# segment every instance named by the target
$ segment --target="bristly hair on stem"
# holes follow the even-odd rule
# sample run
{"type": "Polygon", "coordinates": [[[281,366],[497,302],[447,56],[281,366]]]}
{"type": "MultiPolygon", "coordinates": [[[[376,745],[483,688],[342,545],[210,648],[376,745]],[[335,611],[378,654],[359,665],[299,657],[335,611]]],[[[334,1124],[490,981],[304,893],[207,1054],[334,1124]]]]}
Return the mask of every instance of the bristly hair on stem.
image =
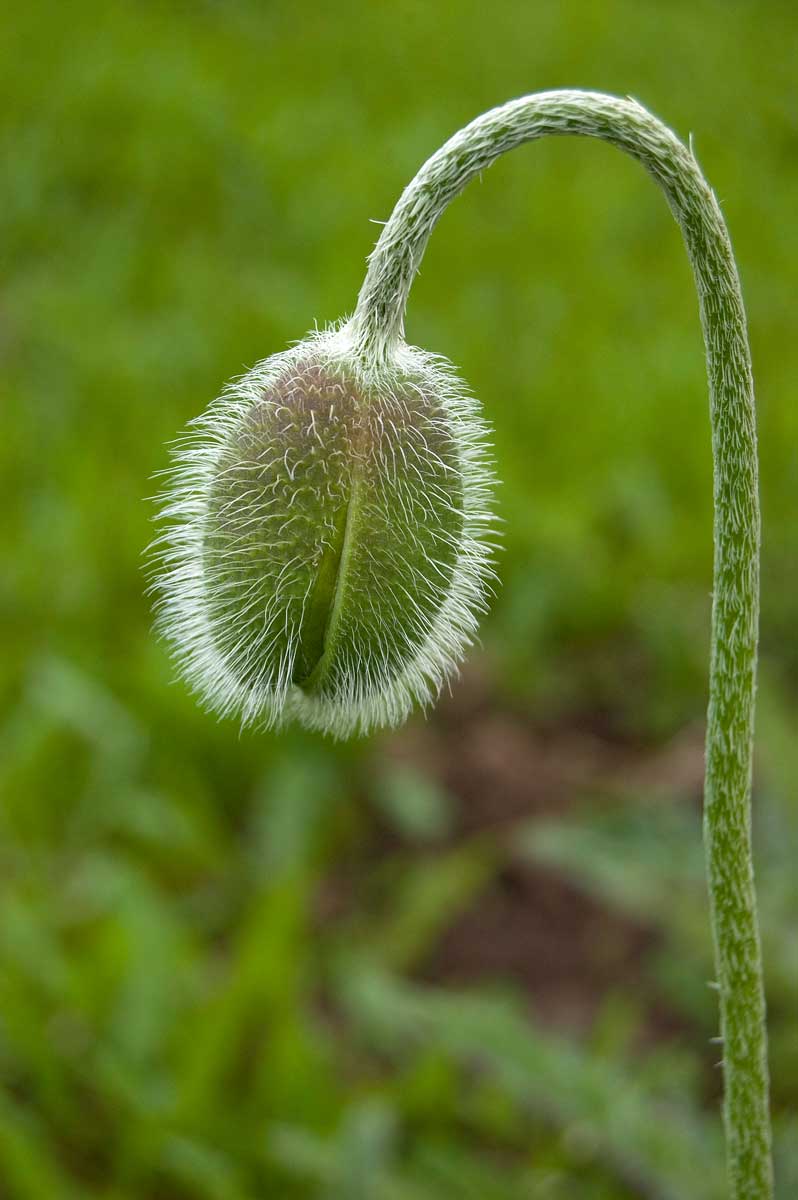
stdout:
{"type": "Polygon", "coordinates": [[[721,209],[692,152],[664,124],[634,100],[587,91],[561,90],[523,96],[481,115],[457,133],[428,159],[402,194],[373,251],[351,324],[362,355],[386,362],[402,339],[405,304],[431,232],[448,203],[507,150],[547,135],[582,135],[609,142],[640,162],[659,185],[681,229],[694,274],[706,350],[714,472],[714,564],[704,816],[704,833],[712,924],[717,967],[725,1087],[724,1112],[732,1200],[771,1200],[772,1176],[764,993],[751,852],[750,797],[758,627],[760,527],[754,393],[745,314],[736,264],[721,209]]]}

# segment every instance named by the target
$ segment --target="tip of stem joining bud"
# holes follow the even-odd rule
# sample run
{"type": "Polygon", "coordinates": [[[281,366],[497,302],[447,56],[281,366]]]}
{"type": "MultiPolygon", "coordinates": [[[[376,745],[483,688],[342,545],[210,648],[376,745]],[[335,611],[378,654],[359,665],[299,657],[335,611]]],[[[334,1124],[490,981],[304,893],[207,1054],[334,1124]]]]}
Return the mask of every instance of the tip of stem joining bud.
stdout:
{"type": "Polygon", "coordinates": [[[268,358],[226,389],[174,448],[174,465],[161,502],[165,528],[157,543],[158,620],[188,681],[212,710],[272,727],[292,718],[309,727],[341,736],[403,721],[414,704],[429,702],[454,670],[474,636],[491,577],[493,484],[486,425],[450,363],[400,342],[387,358],[373,364],[356,351],[348,325],[312,334],[287,351],[268,358]]]}

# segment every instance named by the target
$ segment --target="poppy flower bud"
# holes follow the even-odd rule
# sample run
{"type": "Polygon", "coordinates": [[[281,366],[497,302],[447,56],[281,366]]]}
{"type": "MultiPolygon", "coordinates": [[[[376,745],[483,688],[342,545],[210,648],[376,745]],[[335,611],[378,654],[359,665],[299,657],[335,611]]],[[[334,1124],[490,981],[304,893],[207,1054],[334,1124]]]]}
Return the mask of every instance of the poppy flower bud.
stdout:
{"type": "Polygon", "coordinates": [[[188,680],[210,709],[273,727],[292,717],[309,727],[342,736],[403,720],[415,702],[429,702],[452,673],[474,636],[490,578],[491,477],[485,423],[449,362],[401,343],[387,364],[369,368],[354,352],[347,326],[310,335],[291,349],[268,358],[226,389],[178,446],[162,513],[168,524],[160,540],[159,619],[188,680]]]}

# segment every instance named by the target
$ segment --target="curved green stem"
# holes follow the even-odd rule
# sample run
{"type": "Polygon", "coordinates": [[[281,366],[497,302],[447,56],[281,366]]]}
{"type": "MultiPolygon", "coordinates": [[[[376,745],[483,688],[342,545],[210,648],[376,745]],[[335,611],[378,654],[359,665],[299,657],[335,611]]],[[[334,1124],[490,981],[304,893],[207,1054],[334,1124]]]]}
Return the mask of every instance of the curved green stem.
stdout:
{"type": "Polygon", "coordinates": [[[663,124],[633,100],[580,91],[556,91],[522,97],[482,115],[450,139],[422,168],[401,196],[375,247],[350,327],[358,352],[376,367],[388,360],[403,334],[403,318],[408,293],[432,229],[445,207],[474,177],[508,149],[546,135],[580,134],[607,140],[641,162],[663,190],[683,234],[697,286],[707,359],[714,468],[714,570],[704,818],[705,846],[718,979],[725,1088],[724,1111],[731,1190],[734,1200],[767,1200],[772,1194],[764,995],[750,843],[750,792],[758,618],[759,522],[754,394],[745,316],[735,261],[721,211],[691,152],[663,124]]]}

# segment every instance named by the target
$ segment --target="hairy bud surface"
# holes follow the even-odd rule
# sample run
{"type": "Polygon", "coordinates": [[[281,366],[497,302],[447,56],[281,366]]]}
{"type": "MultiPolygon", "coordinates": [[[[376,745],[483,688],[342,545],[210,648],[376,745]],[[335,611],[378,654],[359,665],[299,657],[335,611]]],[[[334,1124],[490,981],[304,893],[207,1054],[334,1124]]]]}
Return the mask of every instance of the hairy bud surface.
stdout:
{"type": "Polygon", "coordinates": [[[485,422],[448,362],[401,343],[389,364],[368,370],[352,351],[346,326],[311,335],[292,349],[263,361],[215,401],[178,446],[162,513],[167,523],[160,545],[159,619],[187,678],[211,709],[272,726],[294,717],[307,726],[343,736],[403,720],[415,702],[429,702],[455,668],[474,635],[490,577],[491,479],[485,422]]]}

